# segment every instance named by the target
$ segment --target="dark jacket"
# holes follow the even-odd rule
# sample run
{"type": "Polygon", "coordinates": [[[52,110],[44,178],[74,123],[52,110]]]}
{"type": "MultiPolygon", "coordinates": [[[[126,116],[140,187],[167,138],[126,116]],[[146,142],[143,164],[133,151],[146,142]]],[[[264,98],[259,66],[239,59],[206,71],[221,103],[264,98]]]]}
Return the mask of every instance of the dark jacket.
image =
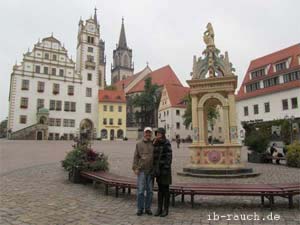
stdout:
{"type": "Polygon", "coordinates": [[[153,145],[151,140],[149,141],[143,139],[136,144],[136,148],[135,150],[132,168],[133,170],[137,170],[142,171],[146,173],[150,173],[152,171],[153,161],[153,145]]]}
{"type": "Polygon", "coordinates": [[[156,179],[157,183],[165,185],[170,185],[172,182],[172,174],[171,170],[172,158],[172,149],[169,140],[165,139],[159,141],[155,140],[154,139],[153,146],[154,144],[153,161],[153,170],[154,176],[156,179]]]}

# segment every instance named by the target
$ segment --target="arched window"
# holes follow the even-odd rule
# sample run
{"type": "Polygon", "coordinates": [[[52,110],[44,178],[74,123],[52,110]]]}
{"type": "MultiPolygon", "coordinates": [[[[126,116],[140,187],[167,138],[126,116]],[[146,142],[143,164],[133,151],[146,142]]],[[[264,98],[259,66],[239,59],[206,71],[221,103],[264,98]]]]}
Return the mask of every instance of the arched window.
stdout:
{"type": "Polygon", "coordinates": [[[125,67],[129,67],[129,62],[128,55],[125,54],[123,58],[123,66],[125,67]]]}
{"type": "Polygon", "coordinates": [[[106,140],[107,136],[107,130],[106,129],[102,129],[101,132],[101,138],[105,138],[106,140]]]}
{"type": "Polygon", "coordinates": [[[117,137],[118,139],[122,139],[124,137],[124,133],[122,129],[119,129],[117,132],[117,137]]]}

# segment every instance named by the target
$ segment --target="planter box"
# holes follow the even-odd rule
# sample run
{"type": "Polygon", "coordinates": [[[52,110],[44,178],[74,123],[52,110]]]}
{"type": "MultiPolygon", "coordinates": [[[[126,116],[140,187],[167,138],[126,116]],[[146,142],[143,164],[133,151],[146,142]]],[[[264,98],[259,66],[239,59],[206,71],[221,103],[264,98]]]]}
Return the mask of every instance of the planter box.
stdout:
{"type": "Polygon", "coordinates": [[[80,174],[80,169],[76,167],[73,167],[71,172],[69,172],[69,180],[73,183],[81,183],[82,181],[80,174]]]}

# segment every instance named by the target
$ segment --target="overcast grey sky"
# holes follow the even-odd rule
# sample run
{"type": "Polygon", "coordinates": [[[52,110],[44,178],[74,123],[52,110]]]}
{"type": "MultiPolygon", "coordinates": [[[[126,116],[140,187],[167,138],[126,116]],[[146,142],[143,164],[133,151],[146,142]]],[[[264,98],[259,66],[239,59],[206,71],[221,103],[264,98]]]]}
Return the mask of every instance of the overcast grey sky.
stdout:
{"type": "Polygon", "coordinates": [[[133,49],[133,58],[136,72],[144,68],[147,61],[153,70],[168,64],[171,66],[182,82],[186,85],[185,80],[190,78],[189,74],[192,69],[192,55],[200,55],[205,46],[202,40],[202,35],[208,22],[212,22],[214,28],[216,46],[223,52],[227,50],[231,61],[236,69],[240,84],[249,64],[250,60],[300,42],[300,0],[247,0],[241,1],[193,0],[105,0],[0,0],[0,23],[1,27],[0,44],[0,120],[5,119],[8,113],[8,99],[10,76],[15,61],[21,62],[23,54],[37,42],[39,38],[50,36],[52,32],[65,46],[74,60],[76,55],[76,42],[79,18],[87,19],[93,12],[95,5],[98,9],[98,18],[101,30],[101,38],[105,41],[107,61],[107,80],[110,84],[110,65],[112,61],[112,52],[118,40],[122,15],[125,19],[125,27],[128,45],[133,49]]]}

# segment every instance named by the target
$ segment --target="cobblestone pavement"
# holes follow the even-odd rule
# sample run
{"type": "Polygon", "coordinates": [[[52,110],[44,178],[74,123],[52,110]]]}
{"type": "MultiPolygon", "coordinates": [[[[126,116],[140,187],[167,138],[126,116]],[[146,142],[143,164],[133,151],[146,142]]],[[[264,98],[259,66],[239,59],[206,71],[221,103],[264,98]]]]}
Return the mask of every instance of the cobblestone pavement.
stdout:
{"type": "MultiPolygon", "coordinates": [[[[276,199],[276,208],[272,210],[260,207],[260,197],[244,197],[202,196],[196,198],[197,205],[192,209],[188,200],[184,203],[177,202],[175,208],[170,207],[170,215],[166,218],[159,218],[148,216],[137,217],[135,213],[136,209],[135,194],[129,195],[120,195],[119,199],[114,197],[112,189],[108,197],[103,194],[104,190],[101,185],[94,189],[92,185],[72,184],[67,179],[67,174],[61,167],[59,162],[70,148],[71,142],[27,142],[21,141],[11,142],[0,140],[1,165],[0,186],[1,193],[0,198],[0,224],[15,224],[20,225],[25,224],[48,225],[77,224],[89,224],[102,225],[106,224],[119,225],[139,224],[152,225],[166,224],[179,225],[212,224],[220,225],[225,224],[286,224],[293,225],[300,224],[299,195],[295,199],[295,209],[287,209],[287,199],[276,199]],[[238,220],[228,220],[224,218],[217,221],[209,220],[209,215],[213,218],[214,213],[220,215],[234,214],[241,215],[245,214],[250,216],[254,214],[258,215],[260,219],[265,218],[265,220],[248,221],[238,220]],[[279,220],[269,220],[272,212],[273,216],[280,216],[279,220]],[[10,169],[4,169],[5,165],[10,169]]],[[[174,182],[182,181],[203,182],[250,183],[261,183],[294,182],[300,179],[299,169],[282,166],[265,164],[247,164],[263,174],[255,178],[227,179],[194,178],[177,176],[176,173],[187,163],[188,157],[187,144],[180,149],[174,148],[174,157],[173,170],[174,182]]],[[[132,177],[131,165],[134,148],[134,142],[94,142],[95,150],[104,152],[109,156],[110,168],[112,172],[132,177]]],[[[152,205],[154,210],[156,203],[156,196],[152,205]]]]}

